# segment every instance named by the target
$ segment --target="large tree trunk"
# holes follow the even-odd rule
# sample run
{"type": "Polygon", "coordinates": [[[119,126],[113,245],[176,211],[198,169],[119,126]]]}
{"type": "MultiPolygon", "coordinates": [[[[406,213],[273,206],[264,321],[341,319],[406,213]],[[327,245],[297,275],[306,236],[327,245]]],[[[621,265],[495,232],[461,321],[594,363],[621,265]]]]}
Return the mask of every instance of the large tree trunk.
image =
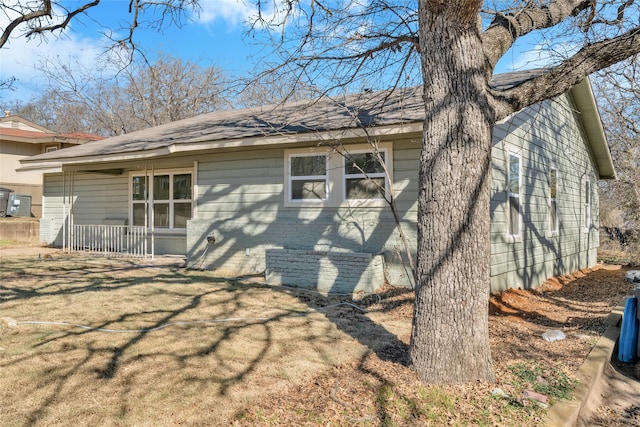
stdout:
{"type": "Polygon", "coordinates": [[[420,162],[418,213],[418,243],[416,300],[410,354],[413,365],[422,381],[430,383],[458,383],[494,379],[489,343],[488,325],[489,269],[490,254],[489,233],[490,216],[489,201],[492,126],[495,122],[495,114],[489,103],[485,60],[482,51],[478,18],[481,1],[446,2],[431,0],[420,0],[420,39],[426,115],[420,162]]]}

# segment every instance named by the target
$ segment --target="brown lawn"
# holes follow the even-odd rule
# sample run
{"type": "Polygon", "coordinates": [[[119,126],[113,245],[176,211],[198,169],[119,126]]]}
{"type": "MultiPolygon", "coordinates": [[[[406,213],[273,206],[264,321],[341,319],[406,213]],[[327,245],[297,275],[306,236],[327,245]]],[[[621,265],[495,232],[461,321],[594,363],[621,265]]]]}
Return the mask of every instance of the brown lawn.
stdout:
{"type": "Polygon", "coordinates": [[[0,422],[3,426],[104,425],[417,425],[534,425],[541,422],[543,410],[516,402],[523,389],[534,387],[516,373],[513,366],[525,367],[549,380],[571,378],[603,330],[603,319],[630,289],[620,268],[603,268],[553,280],[537,292],[511,291],[491,299],[492,352],[498,377],[496,384],[438,387],[421,385],[405,361],[412,316],[412,291],[388,287],[376,295],[326,297],[315,293],[265,285],[256,281],[228,281],[205,272],[119,260],[77,258],[55,252],[38,260],[37,254],[2,254],[0,270],[0,422]],[[539,337],[546,329],[562,329],[568,337],[550,344],[539,337]],[[507,392],[508,399],[490,395],[495,386],[507,392]],[[352,303],[367,310],[367,314],[343,303],[352,303]],[[67,322],[68,324],[29,324],[33,322],[67,322]],[[102,329],[84,329],[76,325],[102,329]]]}

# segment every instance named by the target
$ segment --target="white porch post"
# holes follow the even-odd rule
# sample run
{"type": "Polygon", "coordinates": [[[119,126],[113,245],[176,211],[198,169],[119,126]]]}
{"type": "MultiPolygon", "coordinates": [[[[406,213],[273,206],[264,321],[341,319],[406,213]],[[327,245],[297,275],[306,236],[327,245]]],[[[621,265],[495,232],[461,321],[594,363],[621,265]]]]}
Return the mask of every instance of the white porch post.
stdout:
{"type": "Polygon", "coordinates": [[[68,228],[69,232],[69,243],[70,247],[69,254],[71,250],[71,246],[75,245],[78,242],[75,242],[75,235],[73,229],[73,223],[74,225],[73,217],[74,211],[73,207],[74,203],[74,183],[75,171],[70,171],[69,196],[69,224],[68,228]]]}
{"type": "MultiPolygon", "coordinates": [[[[151,226],[151,259],[153,260],[155,256],[155,240],[154,215],[152,211],[150,218],[151,226]]],[[[152,181],[151,188],[153,188],[153,182],[155,175],[154,169],[154,165],[152,163],[151,179],[152,181]]],[[[153,210],[153,205],[152,208],[153,210]]]]}

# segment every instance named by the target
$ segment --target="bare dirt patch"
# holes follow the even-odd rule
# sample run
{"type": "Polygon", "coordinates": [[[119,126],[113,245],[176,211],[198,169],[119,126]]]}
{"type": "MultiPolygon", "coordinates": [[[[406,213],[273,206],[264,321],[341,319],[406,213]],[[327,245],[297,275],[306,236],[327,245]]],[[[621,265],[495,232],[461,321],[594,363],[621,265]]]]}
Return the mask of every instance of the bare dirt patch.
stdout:
{"type": "Polygon", "coordinates": [[[410,290],[387,287],[375,295],[360,295],[354,301],[344,296],[325,297],[310,292],[221,279],[209,273],[116,260],[70,258],[58,252],[17,256],[1,254],[0,316],[18,321],[38,320],[76,323],[118,332],[101,332],[65,325],[0,324],[0,417],[5,425],[457,425],[539,425],[545,412],[521,397],[525,390],[570,380],[604,329],[603,320],[631,288],[624,280],[624,269],[612,267],[589,270],[554,279],[537,291],[508,291],[492,298],[490,322],[492,350],[498,381],[494,384],[439,387],[421,385],[406,361],[414,296],[410,290]],[[540,337],[547,329],[561,329],[568,338],[550,343],[540,337]],[[509,397],[491,394],[498,387],[509,397]]]}
{"type": "Polygon", "coordinates": [[[380,351],[372,350],[358,360],[334,367],[306,383],[294,386],[286,393],[277,393],[241,413],[238,425],[434,425],[543,425],[544,409],[521,397],[526,390],[551,388],[544,382],[566,383],[570,388],[576,372],[605,328],[604,319],[632,288],[624,279],[625,271],[618,266],[603,266],[552,279],[535,291],[510,290],[492,297],[490,303],[490,327],[492,352],[497,378],[496,384],[483,383],[446,387],[422,385],[406,362],[406,350],[409,340],[413,295],[410,290],[389,288],[380,293],[381,303],[370,305],[367,317],[397,333],[398,341],[394,347],[380,351]],[[561,329],[568,337],[562,341],[546,342],[541,335],[551,329],[561,329]],[[499,397],[493,391],[498,387],[509,397],[499,397]]]}

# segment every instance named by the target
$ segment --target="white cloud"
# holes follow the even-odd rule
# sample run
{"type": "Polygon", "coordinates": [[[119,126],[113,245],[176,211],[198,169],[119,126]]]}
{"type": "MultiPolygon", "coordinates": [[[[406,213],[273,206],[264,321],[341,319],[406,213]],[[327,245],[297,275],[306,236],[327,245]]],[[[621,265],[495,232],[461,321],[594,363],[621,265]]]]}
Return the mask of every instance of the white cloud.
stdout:
{"type": "Polygon", "coordinates": [[[574,43],[559,41],[550,46],[547,42],[533,44],[532,47],[525,49],[516,45],[502,58],[496,68],[501,72],[502,70],[507,71],[515,71],[529,69],[540,68],[552,66],[569,57],[574,54],[579,50],[580,46],[574,43]]]}
{"type": "MultiPolygon", "coordinates": [[[[0,98],[6,101],[11,100],[19,100],[25,102],[42,90],[42,86],[46,83],[42,72],[38,68],[39,64],[47,58],[58,58],[60,63],[67,64],[78,63],[88,68],[95,65],[99,56],[104,52],[105,41],[100,39],[80,36],[68,28],[61,36],[48,35],[46,39],[34,38],[27,40],[20,32],[16,33],[0,51],[0,60],[2,64],[0,68],[0,80],[4,81],[13,76],[18,80],[14,83],[15,91],[4,90],[0,92],[0,98]]],[[[5,28],[9,20],[3,15],[0,19],[0,28],[5,28]]]]}
{"type": "Polygon", "coordinates": [[[509,52],[501,59],[507,71],[515,71],[527,69],[539,68],[551,65],[555,60],[544,47],[541,43],[525,51],[513,52],[509,52]]]}
{"type": "Polygon", "coordinates": [[[209,24],[221,19],[231,26],[242,25],[252,17],[257,16],[257,10],[254,5],[245,0],[202,0],[201,5],[202,9],[198,17],[194,19],[201,24],[209,24]]]}

